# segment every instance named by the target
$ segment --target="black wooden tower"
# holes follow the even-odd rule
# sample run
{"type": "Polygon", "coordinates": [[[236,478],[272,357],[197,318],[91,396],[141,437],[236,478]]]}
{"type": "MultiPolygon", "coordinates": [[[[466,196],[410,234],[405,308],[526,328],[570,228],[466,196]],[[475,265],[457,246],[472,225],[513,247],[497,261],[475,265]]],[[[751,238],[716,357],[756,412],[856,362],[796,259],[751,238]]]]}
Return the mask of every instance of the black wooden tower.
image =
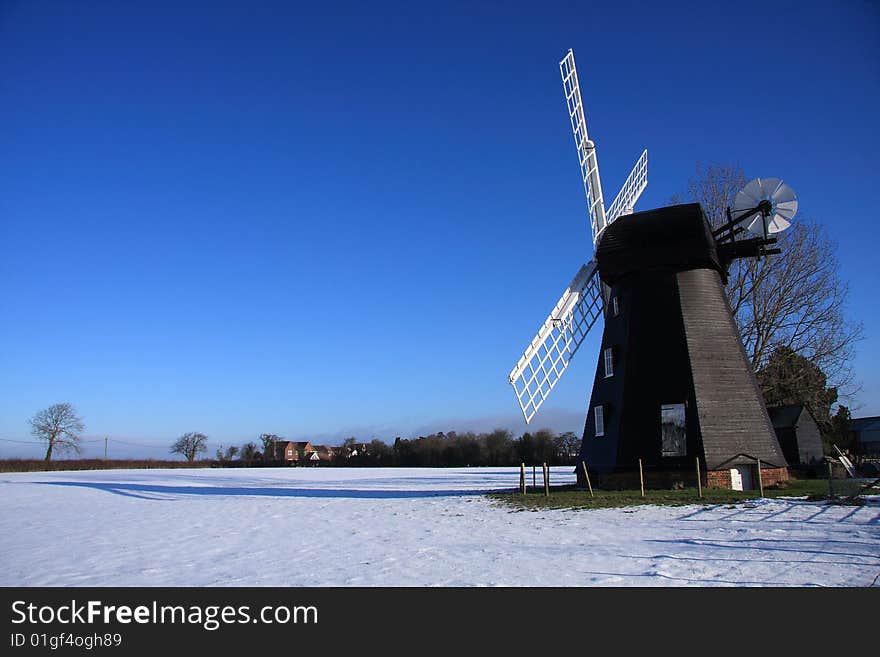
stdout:
{"type": "Polygon", "coordinates": [[[742,230],[732,222],[714,234],[699,204],[677,205],[623,216],[607,227],[596,251],[599,275],[604,286],[605,305],[604,331],[579,458],[604,481],[635,476],[640,462],[648,480],[690,479],[698,458],[703,472],[726,471],[742,466],[784,469],[786,464],[724,292],[729,262],[738,257],[754,257],[776,252],[768,236],[736,241],[733,236],[742,230]]]}

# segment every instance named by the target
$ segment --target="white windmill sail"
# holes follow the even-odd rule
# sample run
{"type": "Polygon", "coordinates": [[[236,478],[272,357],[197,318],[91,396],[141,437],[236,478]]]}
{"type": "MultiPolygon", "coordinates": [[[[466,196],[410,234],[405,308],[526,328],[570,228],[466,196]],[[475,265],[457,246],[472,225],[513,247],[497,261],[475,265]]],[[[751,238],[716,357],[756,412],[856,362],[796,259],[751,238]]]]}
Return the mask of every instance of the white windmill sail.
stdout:
{"type": "Polygon", "coordinates": [[[647,150],[644,150],[608,211],[606,215],[607,222],[606,227],[622,215],[632,213],[636,202],[647,185],[647,150]]]}
{"type": "Polygon", "coordinates": [[[509,381],[513,386],[526,422],[530,421],[556,384],[584,339],[603,311],[601,284],[597,274],[597,264],[595,259],[582,266],[509,375],[509,381]]]}
{"type": "MultiPolygon", "coordinates": [[[[602,314],[604,305],[602,285],[597,272],[597,264],[594,258],[580,269],[509,375],[509,382],[513,387],[527,424],[531,420],[557,383],[590,330],[602,314]]],[[[570,49],[559,65],[564,91],[587,199],[594,248],[606,226],[622,215],[630,213],[647,184],[647,151],[643,152],[611,207],[606,214],[595,146],[588,136],[583,105],[573,53],[570,49]]]]}
{"type": "Polygon", "coordinates": [[[560,63],[560,71],[573,134],[578,155],[585,192],[587,197],[594,245],[606,225],[605,210],[595,146],[588,136],[581,95],[573,52],[570,48],[568,53],[560,63]]]}

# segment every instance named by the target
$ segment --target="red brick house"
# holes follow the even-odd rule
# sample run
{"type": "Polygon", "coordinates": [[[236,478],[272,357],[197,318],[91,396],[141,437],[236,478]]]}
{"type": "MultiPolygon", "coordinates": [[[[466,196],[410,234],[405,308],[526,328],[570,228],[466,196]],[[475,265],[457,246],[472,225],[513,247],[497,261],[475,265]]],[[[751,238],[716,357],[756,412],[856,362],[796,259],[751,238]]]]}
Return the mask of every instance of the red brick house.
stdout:
{"type": "Polygon", "coordinates": [[[272,456],[273,460],[282,461],[289,465],[308,465],[313,463],[317,463],[318,459],[312,459],[313,455],[319,454],[309,441],[294,441],[280,440],[274,442],[272,456]]]}

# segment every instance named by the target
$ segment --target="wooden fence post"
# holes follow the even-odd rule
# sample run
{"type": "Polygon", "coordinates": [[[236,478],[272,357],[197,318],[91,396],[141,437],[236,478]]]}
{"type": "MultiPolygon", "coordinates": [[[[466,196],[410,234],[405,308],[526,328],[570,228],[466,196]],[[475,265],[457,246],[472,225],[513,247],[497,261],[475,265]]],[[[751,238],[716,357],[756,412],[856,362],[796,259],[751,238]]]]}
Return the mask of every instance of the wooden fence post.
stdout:
{"type": "Polygon", "coordinates": [[[549,486],[549,467],[547,463],[543,463],[542,467],[544,479],[544,487],[545,497],[549,497],[550,493],[549,486]]]}
{"type": "Polygon", "coordinates": [[[757,459],[757,469],[759,488],[760,497],[763,498],[764,496],[762,476],[761,469],[761,463],[760,459],[757,459]]]}
{"type": "Polygon", "coordinates": [[[641,496],[645,497],[643,470],[642,459],[638,459],[639,467],[640,480],[641,496]]]}
{"type": "Polygon", "coordinates": [[[536,488],[536,465],[533,464],[533,488],[536,488]]]}
{"type": "Polygon", "coordinates": [[[696,470],[698,490],[698,494],[700,499],[702,499],[701,475],[700,471],[700,467],[699,456],[696,459],[696,470]]]}
{"type": "Polygon", "coordinates": [[[828,478],[829,498],[834,500],[834,492],[832,480],[833,480],[833,470],[831,461],[829,459],[828,464],[828,478]]]}
{"type": "Polygon", "coordinates": [[[582,461],[581,465],[584,473],[589,491],[591,498],[594,497],[590,479],[589,477],[587,465],[585,461],[582,461]]]}
{"type": "Polygon", "coordinates": [[[525,464],[523,463],[521,464],[520,479],[520,490],[523,495],[527,494],[526,493],[526,487],[525,468],[525,464]]]}

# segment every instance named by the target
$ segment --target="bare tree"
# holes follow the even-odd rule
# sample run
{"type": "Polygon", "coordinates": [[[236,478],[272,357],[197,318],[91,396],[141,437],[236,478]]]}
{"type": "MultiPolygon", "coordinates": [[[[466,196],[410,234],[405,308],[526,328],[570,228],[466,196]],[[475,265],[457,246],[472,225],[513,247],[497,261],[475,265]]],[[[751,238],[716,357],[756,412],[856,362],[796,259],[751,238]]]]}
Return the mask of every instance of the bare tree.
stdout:
{"type": "Polygon", "coordinates": [[[199,453],[206,451],[207,447],[206,445],[208,437],[204,434],[197,432],[190,432],[181,436],[173,445],[171,449],[171,453],[177,453],[183,455],[188,462],[193,462],[199,453]]]}
{"type": "Polygon", "coordinates": [[[224,452],[222,445],[216,450],[216,460],[222,462],[229,461],[233,460],[239,451],[239,447],[235,446],[228,446],[224,452]]]}
{"type": "Polygon", "coordinates": [[[46,462],[50,461],[54,450],[65,451],[72,451],[77,454],[81,453],[80,443],[81,439],[79,434],[86,428],[70,403],[58,403],[38,412],[29,421],[32,428],[32,434],[39,439],[47,442],[47,449],[45,457],[46,462]]]}
{"type": "MultiPolygon", "coordinates": [[[[782,253],[759,259],[745,258],[732,262],[726,292],[752,367],[757,371],[766,365],[771,354],[778,349],[785,348],[803,356],[823,371],[831,385],[840,389],[853,383],[852,361],[855,343],[863,337],[862,323],[847,320],[844,314],[849,288],[840,278],[835,244],[821,226],[799,217],[787,231],[777,235],[782,253]]],[[[688,193],[692,200],[700,202],[714,228],[726,222],[726,208],[731,206],[735,195],[746,183],[746,178],[739,166],[725,165],[698,166],[696,177],[689,182],[688,193]]]]}
{"type": "Polygon", "coordinates": [[[270,433],[263,433],[259,436],[263,449],[263,455],[265,460],[276,460],[276,444],[282,440],[278,435],[270,433]]]}
{"type": "Polygon", "coordinates": [[[250,463],[258,459],[262,456],[258,449],[258,446],[253,442],[249,442],[242,446],[239,452],[239,456],[240,460],[250,463]]]}

